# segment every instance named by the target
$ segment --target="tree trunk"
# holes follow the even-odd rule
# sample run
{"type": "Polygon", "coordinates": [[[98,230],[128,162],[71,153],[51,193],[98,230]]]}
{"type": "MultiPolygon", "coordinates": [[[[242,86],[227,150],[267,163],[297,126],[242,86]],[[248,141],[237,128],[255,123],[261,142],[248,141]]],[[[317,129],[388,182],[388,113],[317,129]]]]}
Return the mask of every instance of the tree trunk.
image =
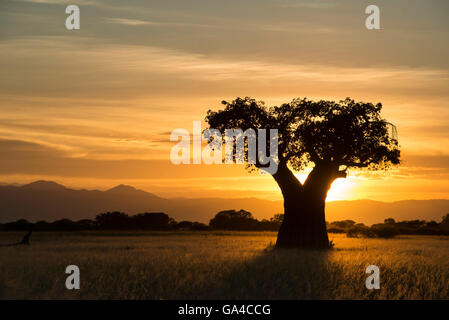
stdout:
{"type": "Polygon", "coordinates": [[[292,198],[284,198],[284,218],[279,231],[276,246],[278,248],[296,248],[319,249],[325,249],[329,248],[329,243],[325,221],[325,201],[320,199],[315,195],[305,191],[297,193],[296,197],[292,198]]]}
{"type": "Polygon", "coordinates": [[[325,200],[331,184],[338,177],[343,177],[343,174],[331,167],[327,166],[316,166],[309,175],[303,187],[289,169],[285,168],[278,168],[278,172],[274,177],[280,187],[284,197],[284,218],[279,231],[276,244],[276,248],[295,248],[318,249],[326,249],[330,248],[325,220],[325,200]],[[296,183],[292,180],[296,179],[296,183]]]}

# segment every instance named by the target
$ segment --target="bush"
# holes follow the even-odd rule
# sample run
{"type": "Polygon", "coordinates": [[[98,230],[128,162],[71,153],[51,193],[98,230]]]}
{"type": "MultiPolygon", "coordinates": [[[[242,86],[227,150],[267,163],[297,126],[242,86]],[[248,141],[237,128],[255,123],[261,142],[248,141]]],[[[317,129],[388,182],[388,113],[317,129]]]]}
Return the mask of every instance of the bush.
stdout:
{"type": "Polygon", "coordinates": [[[200,231],[204,231],[211,230],[211,227],[205,224],[197,222],[193,222],[192,227],[191,225],[191,230],[200,231]]]}
{"type": "Polygon", "coordinates": [[[163,230],[169,228],[170,217],[166,214],[161,212],[154,212],[152,213],[144,213],[135,215],[131,217],[132,222],[131,223],[134,228],[137,229],[152,230],[150,229],[159,230],[163,230]]]}
{"type": "Polygon", "coordinates": [[[6,231],[28,231],[33,227],[33,223],[31,223],[24,219],[21,219],[14,222],[5,223],[2,228],[6,231]]]}
{"type": "Polygon", "coordinates": [[[213,229],[230,230],[256,230],[259,222],[254,218],[250,212],[243,210],[235,211],[237,210],[224,210],[226,211],[221,211],[212,219],[211,219],[209,224],[213,229]]]}
{"type": "Polygon", "coordinates": [[[348,229],[352,228],[355,224],[355,221],[351,220],[345,220],[341,221],[335,221],[331,223],[330,222],[330,227],[331,226],[343,229],[348,229]]]}
{"type": "Polygon", "coordinates": [[[120,212],[106,212],[108,213],[103,213],[96,216],[95,221],[99,229],[108,230],[124,230],[129,229],[131,218],[127,214],[120,212]]]}
{"type": "Polygon", "coordinates": [[[399,231],[394,228],[387,225],[377,225],[372,227],[360,226],[355,226],[347,231],[347,237],[354,238],[359,238],[357,237],[366,238],[392,238],[399,234],[399,231]]]}
{"type": "Polygon", "coordinates": [[[71,231],[80,230],[81,228],[79,224],[78,223],[68,219],[63,219],[55,221],[49,225],[52,230],[65,231],[71,231]]]}
{"type": "Polygon", "coordinates": [[[376,236],[379,238],[383,238],[387,239],[388,238],[392,238],[400,234],[398,230],[393,227],[387,226],[381,226],[383,227],[379,227],[371,228],[376,236]]]}
{"type": "Polygon", "coordinates": [[[331,227],[327,229],[328,233],[345,233],[345,230],[341,228],[335,227],[331,227]]]}
{"type": "Polygon", "coordinates": [[[374,238],[377,236],[371,229],[371,228],[364,226],[355,226],[349,229],[348,230],[346,234],[348,238],[358,238],[360,237],[365,238],[374,238]]]}
{"type": "Polygon", "coordinates": [[[211,227],[208,226],[202,223],[196,222],[186,221],[182,221],[178,223],[177,223],[175,227],[175,229],[180,230],[185,230],[202,231],[211,230],[211,227]]]}

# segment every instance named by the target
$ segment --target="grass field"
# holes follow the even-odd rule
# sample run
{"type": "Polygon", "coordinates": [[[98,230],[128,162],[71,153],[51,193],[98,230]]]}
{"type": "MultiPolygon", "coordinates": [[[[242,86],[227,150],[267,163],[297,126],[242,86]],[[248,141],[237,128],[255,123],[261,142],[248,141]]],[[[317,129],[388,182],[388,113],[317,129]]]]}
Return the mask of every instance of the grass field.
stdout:
{"type": "MultiPolygon", "coordinates": [[[[335,249],[328,252],[289,250],[271,250],[270,245],[276,240],[276,232],[208,232],[146,233],[142,232],[116,233],[34,233],[31,238],[32,245],[28,247],[0,247],[0,299],[22,298],[30,299],[243,299],[449,299],[449,237],[417,236],[404,236],[389,240],[371,239],[350,239],[343,235],[330,235],[336,244],[335,249]],[[65,286],[65,267],[72,264],[79,266],[81,275],[81,290],[67,290],[65,286]],[[365,270],[368,265],[377,265],[380,269],[381,290],[367,290],[365,286],[366,277],[365,270]]],[[[0,244],[10,243],[20,240],[24,233],[2,232],[0,236],[0,244]]]]}

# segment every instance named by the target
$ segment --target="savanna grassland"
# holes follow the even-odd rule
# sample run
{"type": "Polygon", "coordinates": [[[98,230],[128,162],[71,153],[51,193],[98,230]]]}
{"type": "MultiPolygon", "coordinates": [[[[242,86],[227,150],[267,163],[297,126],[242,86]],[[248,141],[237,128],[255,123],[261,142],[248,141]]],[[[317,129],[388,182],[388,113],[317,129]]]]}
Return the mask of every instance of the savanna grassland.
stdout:
{"type": "MultiPolygon", "coordinates": [[[[0,247],[0,299],[222,299],[449,299],[449,237],[427,236],[403,236],[393,239],[350,239],[343,235],[330,235],[337,247],[327,252],[291,250],[271,250],[277,234],[273,232],[112,232],[47,233],[33,233],[30,246],[0,247]],[[72,264],[79,266],[81,275],[81,290],[65,290],[65,267],[72,264]],[[367,265],[377,265],[380,269],[381,290],[367,290],[365,286],[367,265]]],[[[0,236],[0,244],[11,243],[21,239],[24,233],[2,232],[0,236]]]]}

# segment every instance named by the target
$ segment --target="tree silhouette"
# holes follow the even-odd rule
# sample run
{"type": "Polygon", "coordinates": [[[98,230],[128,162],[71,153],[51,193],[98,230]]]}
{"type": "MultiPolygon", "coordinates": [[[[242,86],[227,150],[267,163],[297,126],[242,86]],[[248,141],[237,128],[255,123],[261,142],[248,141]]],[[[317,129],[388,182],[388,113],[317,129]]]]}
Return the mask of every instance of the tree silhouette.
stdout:
{"type": "MultiPolygon", "coordinates": [[[[347,170],[353,168],[382,169],[399,163],[400,152],[394,126],[380,116],[382,105],[355,101],[349,98],[339,102],[319,100],[295,99],[289,103],[267,108],[263,102],[248,97],[235,99],[231,102],[223,101],[224,109],[217,111],[209,110],[205,119],[210,128],[219,129],[223,134],[225,129],[277,129],[278,133],[278,170],[272,175],[284,196],[284,217],[278,236],[276,247],[330,248],[325,223],[325,201],[329,188],[335,179],[347,177],[347,170]],[[314,166],[305,182],[301,183],[292,172],[314,166]]],[[[248,169],[263,168],[257,161],[255,164],[248,164],[248,169]]]]}
{"type": "Polygon", "coordinates": [[[211,219],[209,224],[212,228],[216,229],[231,230],[256,230],[257,228],[258,221],[254,218],[250,212],[242,209],[238,211],[234,210],[227,210],[221,211],[212,219],[211,219]]]}
{"type": "Polygon", "coordinates": [[[97,226],[101,229],[110,230],[125,230],[129,227],[131,219],[126,213],[118,212],[109,212],[100,214],[95,217],[95,221],[97,226]]]}
{"type": "Polygon", "coordinates": [[[444,216],[443,216],[441,224],[442,227],[449,229],[449,213],[448,213],[444,216]]]}

